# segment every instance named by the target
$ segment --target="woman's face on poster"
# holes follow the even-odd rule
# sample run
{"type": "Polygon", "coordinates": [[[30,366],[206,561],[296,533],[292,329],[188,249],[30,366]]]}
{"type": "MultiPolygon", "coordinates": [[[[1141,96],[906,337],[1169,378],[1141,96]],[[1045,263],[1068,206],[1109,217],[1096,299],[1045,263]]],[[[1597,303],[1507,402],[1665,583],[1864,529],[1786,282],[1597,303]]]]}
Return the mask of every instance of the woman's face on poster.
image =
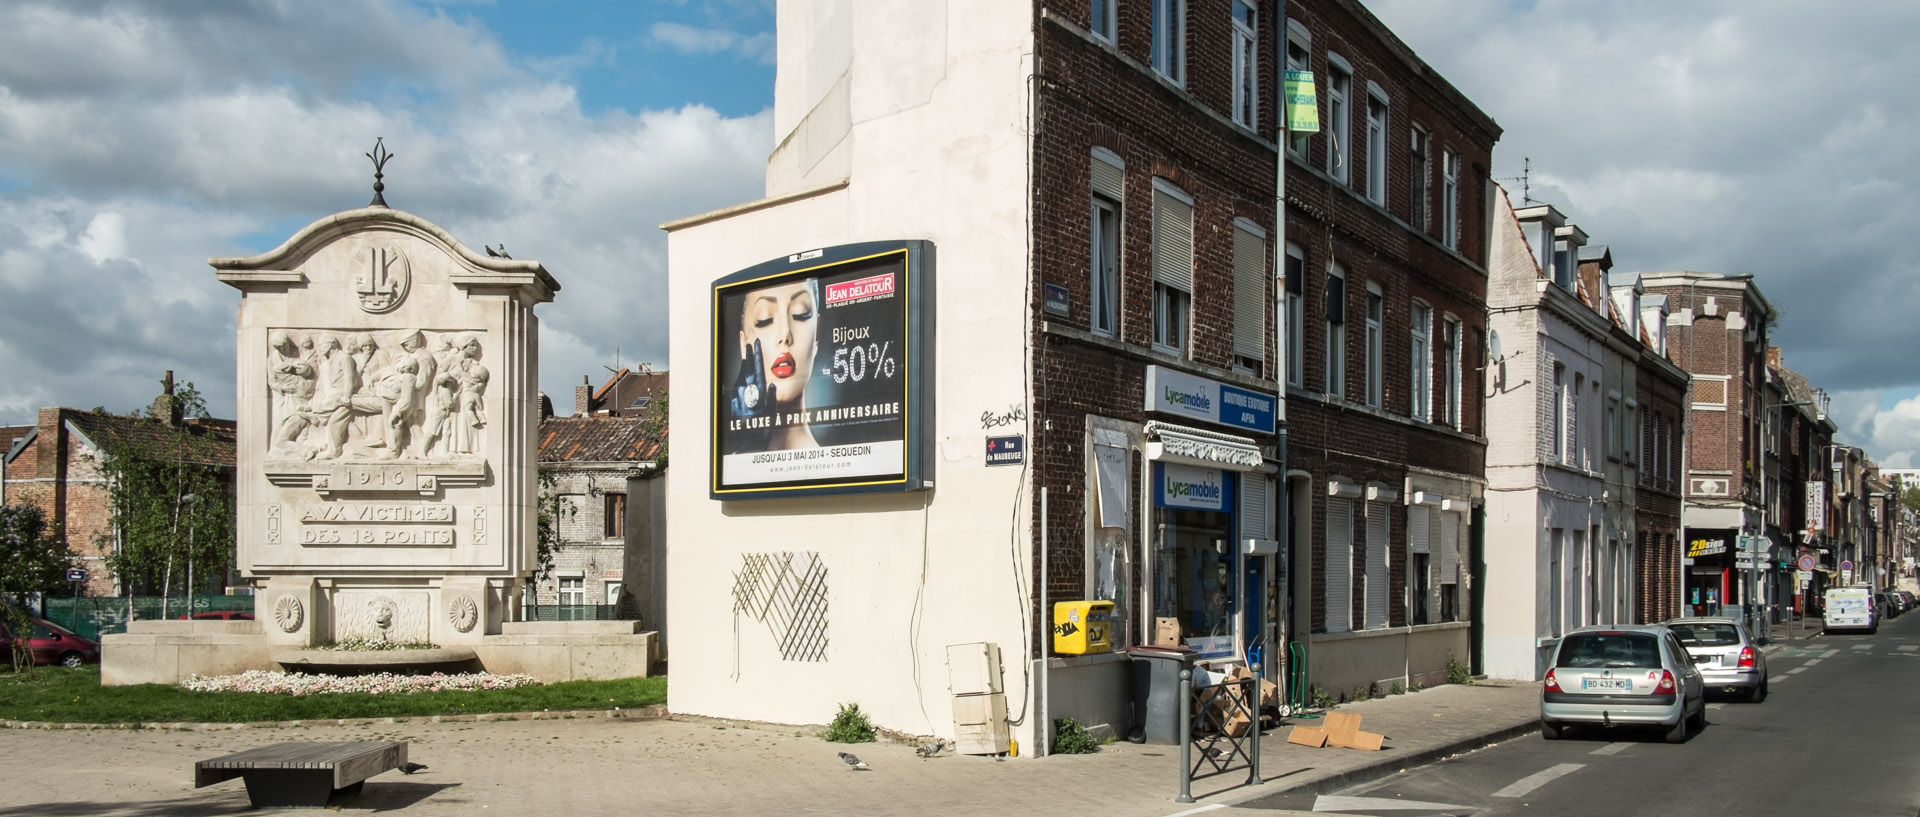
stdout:
{"type": "Polygon", "coordinates": [[[813,291],[805,281],[750,291],[746,296],[741,333],[742,355],[748,357],[755,341],[760,342],[762,373],[765,383],[773,387],[777,403],[796,407],[802,398],[813,366],[816,343],[816,306],[813,291]]]}

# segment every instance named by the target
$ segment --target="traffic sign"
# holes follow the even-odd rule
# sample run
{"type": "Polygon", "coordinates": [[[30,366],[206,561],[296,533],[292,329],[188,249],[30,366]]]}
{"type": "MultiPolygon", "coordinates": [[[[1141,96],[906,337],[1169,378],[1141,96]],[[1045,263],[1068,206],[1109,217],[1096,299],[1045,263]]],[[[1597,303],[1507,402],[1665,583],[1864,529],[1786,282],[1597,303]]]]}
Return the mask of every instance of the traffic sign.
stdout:
{"type": "Polygon", "coordinates": [[[1844,560],[1840,562],[1839,568],[1844,573],[1850,573],[1853,569],[1854,565],[1852,560],[1844,560]]]}
{"type": "Polygon", "coordinates": [[[83,582],[87,580],[87,574],[84,569],[75,567],[66,569],[66,580],[70,582],[83,582]]]}
{"type": "Polygon", "coordinates": [[[1808,554],[1800,557],[1798,561],[1798,569],[1804,572],[1813,570],[1816,567],[1817,561],[1815,556],[1808,554]]]}

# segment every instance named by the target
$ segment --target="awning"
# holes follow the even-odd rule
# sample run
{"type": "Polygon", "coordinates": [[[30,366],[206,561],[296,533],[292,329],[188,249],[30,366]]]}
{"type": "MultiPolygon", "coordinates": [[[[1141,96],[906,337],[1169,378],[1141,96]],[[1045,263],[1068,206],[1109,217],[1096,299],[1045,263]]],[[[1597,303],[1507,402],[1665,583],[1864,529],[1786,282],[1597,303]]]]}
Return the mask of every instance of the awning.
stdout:
{"type": "Polygon", "coordinates": [[[1209,431],[1204,429],[1159,422],[1148,422],[1145,427],[1148,440],[1146,450],[1148,459],[1245,472],[1259,469],[1264,460],[1259,447],[1249,438],[1209,431]]]}

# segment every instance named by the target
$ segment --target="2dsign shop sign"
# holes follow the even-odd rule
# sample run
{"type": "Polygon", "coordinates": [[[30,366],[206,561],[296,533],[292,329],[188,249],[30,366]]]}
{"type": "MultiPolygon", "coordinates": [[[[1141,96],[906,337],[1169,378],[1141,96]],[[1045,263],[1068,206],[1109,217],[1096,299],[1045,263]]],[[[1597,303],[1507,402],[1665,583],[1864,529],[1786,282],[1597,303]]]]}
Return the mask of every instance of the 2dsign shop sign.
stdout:
{"type": "Polygon", "coordinates": [[[1148,366],[1146,374],[1146,399],[1144,408],[1149,411],[1175,415],[1270,435],[1274,433],[1277,397],[1236,387],[1205,378],[1156,366],[1148,366]]]}

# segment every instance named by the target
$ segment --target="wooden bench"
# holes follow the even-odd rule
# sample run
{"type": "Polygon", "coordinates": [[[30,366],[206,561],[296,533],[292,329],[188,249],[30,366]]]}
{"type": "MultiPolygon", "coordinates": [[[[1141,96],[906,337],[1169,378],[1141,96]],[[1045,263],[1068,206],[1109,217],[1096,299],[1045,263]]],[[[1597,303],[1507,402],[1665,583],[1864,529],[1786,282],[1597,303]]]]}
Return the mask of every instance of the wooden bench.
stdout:
{"type": "Polygon", "coordinates": [[[195,788],[204,787],[238,777],[244,780],[251,804],[256,808],[274,806],[325,807],[334,791],[357,795],[364,780],[386,771],[406,766],[408,743],[401,741],[353,741],[349,742],[289,742],[270,745],[195,763],[195,788]]]}

